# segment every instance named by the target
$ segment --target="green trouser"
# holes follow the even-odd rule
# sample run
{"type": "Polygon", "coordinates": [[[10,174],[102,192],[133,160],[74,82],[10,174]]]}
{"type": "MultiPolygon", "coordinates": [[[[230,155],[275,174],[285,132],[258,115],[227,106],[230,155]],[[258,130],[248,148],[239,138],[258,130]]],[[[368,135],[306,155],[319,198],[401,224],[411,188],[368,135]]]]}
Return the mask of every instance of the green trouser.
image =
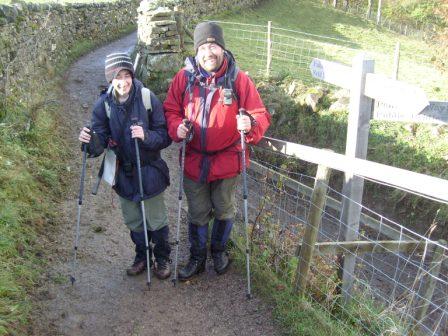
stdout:
{"type": "MultiPolygon", "coordinates": [[[[145,212],[146,216],[147,228],[150,231],[155,231],[160,229],[167,225],[167,211],[164,199],[164,192],[160,194],[144,201],[145,212]]],[[[125,224],[131,231],[138,232],[143,232],[143,222],[140,202],[132,202],[119,196],[123,216],[125,224]]]]}
{"type": "Polygon", "coordinates": [[[238,176],[235,177],[213,181],[209,183],[198,183],[186,177],[184,179],[184,190],[187,198],[188,208],[188,219],[189,223],[199,226],[207,225],[213,217],[219,220],[233,219],[236,213],[235,200],[236,189],[238,181],[238,176]]]}

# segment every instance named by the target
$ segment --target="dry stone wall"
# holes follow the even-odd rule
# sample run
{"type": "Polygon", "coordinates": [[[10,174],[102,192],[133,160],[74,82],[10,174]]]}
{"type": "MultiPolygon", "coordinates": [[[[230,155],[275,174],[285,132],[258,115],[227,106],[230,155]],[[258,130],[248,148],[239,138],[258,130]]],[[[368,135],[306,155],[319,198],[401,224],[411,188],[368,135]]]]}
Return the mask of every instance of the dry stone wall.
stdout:
{"type": "Polygon", "coordinates": [[[51,75],[58,63],[63,62],[77,41],[88,39],[96,42],[109,40],[127,27],[136,23],[136,9],[139,4],[139,0],[125,0],[115,2],[72,4],[59,4],[55,3],[37,4],[20,2],[12,5],[0,5],[0,94],[9,94],[16,89],[25,89],[32,80],[44,76],[51,75]]]}

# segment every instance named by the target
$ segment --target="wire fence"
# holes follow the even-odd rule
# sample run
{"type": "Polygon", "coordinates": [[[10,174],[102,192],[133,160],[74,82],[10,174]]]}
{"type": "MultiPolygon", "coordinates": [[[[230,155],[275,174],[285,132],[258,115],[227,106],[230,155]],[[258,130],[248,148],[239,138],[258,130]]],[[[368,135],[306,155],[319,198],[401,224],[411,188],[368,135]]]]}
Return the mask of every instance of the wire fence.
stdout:
{"type": "MultiPolygon", "coordinates": [[[[305,277],[307,286],[303,294],[311,301],[318,305],[349,329],[357,326],[359,334],[370,335],[448,335],[448,249],[445,241],[437,242],[416,233],[360,204],[361,216],[359,231],[355,232],[356,240],[348,242],[344,240],[347,230],[353,230],[342,220],[341,207],[344,197],[339,191],[326,184],[326,189],[323,206],[318,209],[322,212],[316,243],[312,246],[314,253],[309,274],[305,277]],[[342,292],[344,260],[351,257],[355,259],[355,270],[349,275],[353,284],[346,301],[342,292]]],[[[293,286],[300,275],[297,271],[304,262],[301,251],[308,245],[304,237],[311,224],[310,211],[319,206],[311,200],[316,178],[288,170],[289,164],[277,166],[268,162],[285,160],[284,154],[269,154],[281,156],[273,160],[253,162],[249,173],[248,184],[250,245],[253,261],[268,272],[272,272],[288,286],[293,286]]],[[[241,226],[237,232],[243,237],[244,232],[241,226]]],[[[298,164],[298,159],[286,157],[298,164]]],[[[348,198],[344,202],[354,202],[348,198]]]]}
{"type": "Polygon", "coordinates": [[[430,24],[423,24],[419,25],[410,23],[395,22],[389,17],[381,15],[378,21],[377,14],[376,8],[371,10],[370,16],[367,15],[367,7],[363,4],[358,3],[354,4],[349,4],[346,8],[343,6],[334,8],[332,9],[348,13],[364,18],[368,20],[373,21],[380,26],[394,32],[405,35],[412,36],[419,38],[428,39],[434,37],[435,29],[434,25],[430,24]]]}
{"type": "MultiPolygon", "coordinates": [[[[224,28],[227,49],[233,52],[241,68],[253,76],[283,77],[288,76],[300,80],[309,85],[315,85],[326,86],[326,84],[315,79],[311,75],[309,68],[312,58],[319,58],[351,65],[354,56],[362,51],[375,60],[375,72],[387,75],[421,87],[431,96],[438,99],[446,99],[448,90],[448,78],[441,73],[432,63],[429,50],[414,50],[410,51],[406,48],[402,50],[397,55],[395,46],[377,48],[377,50],[363,50],[358,42],[325,36],[272,26],[269,22],[265,25],[260,25],[221,21],[216,21],[224,28]],[[391,50],[386,53],[377,51],[385,48],[391,50]]],[[[382,41],[378,41],[377,46],[381,45],[382,41]]]]}

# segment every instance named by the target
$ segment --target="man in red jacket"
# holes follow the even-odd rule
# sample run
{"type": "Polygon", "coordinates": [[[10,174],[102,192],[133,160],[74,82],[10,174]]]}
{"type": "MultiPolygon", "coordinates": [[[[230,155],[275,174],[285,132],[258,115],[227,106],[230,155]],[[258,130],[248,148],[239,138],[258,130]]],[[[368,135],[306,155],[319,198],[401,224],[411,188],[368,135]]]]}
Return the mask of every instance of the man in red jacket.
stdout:
{"type": "MultiPolygon", "coordinates": [[[[213,22],[204,22],[197,25],[194,32],[194,46],[197,56],[187,58],[185,62],[186,66],[174,76],[164,104],[169,136],[177,143],[187,138],[190,140],[186,147],[184,188],[188,204],[189,239],[190,243],[190,259],[186,266],[179,270],[178,280],[186,280],[204,271],[207,253],[208,223],[214,217],[211,239],[211,250],[215,271],[221,275],[227,270],[229,263],[226,247],[235,216],[235,198],[238,176],[242,170],[241,155],[240,131],[244,131],[246,143],[257,143],[270,125],[270,117],[251,79],[237,68],[233,55],[226,49],[222,30],[220,26],[213,22]],[[243,108],[248,112],[240,118],[238,112],[239,108],[243,108]],[[190,122],[191,128],[185,126],[185,119],[190,122]]],[[[250,157],[246,152],[247,165],[250,157]]]]}

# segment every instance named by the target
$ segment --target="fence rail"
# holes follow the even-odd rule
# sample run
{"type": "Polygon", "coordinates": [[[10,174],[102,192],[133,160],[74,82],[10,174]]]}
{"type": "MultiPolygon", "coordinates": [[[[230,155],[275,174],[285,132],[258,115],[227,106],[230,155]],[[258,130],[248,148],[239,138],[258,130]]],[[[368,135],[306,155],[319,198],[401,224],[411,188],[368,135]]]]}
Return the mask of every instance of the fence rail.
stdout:
{"type": "MultiPolygon", "coordinates": [[[[342,193],[328,185],[327,178],[318,178],[322,171],[313,177],[282,169],[267,162],[252,161],[249,173],[249,196],[251,249],[255,259],[270,271],[274,270],[276,275],[343,323],[348,319],[360,325],[359,334],[374,335],[384,334],[397,335],[445,335],[448,331],[448,248],[445,241],[434,241],[403,226],[359,204],[361,211],[360,229],[353,241],[344,241],[344,231],[350,228],[342,219],[341,213],[342,193]],[[354,285],[350,293],[351,302],[345,303],[341,297],[343,259],[348,256],[355,259],[355,268],[352,274],[354,285]]],[[[290,160],[310,162],[336,170],[353,171],[355,159],[347,158],[339,154],[265,137],[257,147],[276,157],[290,160]]],[[[370,175],[376,163],[362,160],[364,164],[355,169],[355,174],[374,179],[381,183],[390,182],[389,173],[410,176],[416,174],[391,167],[383,178],[370,175]]],[[[447,187],[448,181],[426,176],[428,180],[442,184],[447,187]]],[[[417,191],[419,187],[408,183],[405,188],[417,191]]],[[[403,187],[400,182],[393,185],[403,187]]],[[[441,198],[446,200],[446,192],[441,198]]]]}

